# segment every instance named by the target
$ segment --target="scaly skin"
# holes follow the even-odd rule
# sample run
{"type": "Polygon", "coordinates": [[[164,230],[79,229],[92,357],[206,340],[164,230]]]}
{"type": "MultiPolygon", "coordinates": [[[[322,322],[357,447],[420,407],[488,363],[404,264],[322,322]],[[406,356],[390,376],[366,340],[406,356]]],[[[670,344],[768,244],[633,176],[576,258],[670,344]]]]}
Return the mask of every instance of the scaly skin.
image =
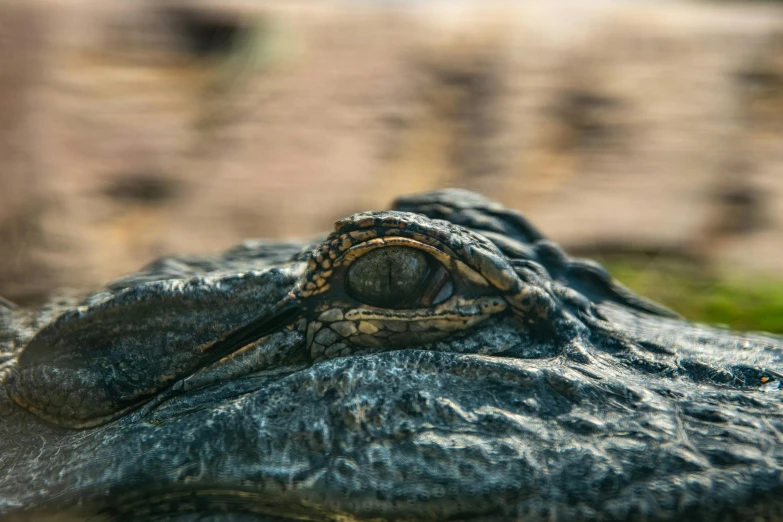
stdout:
{"type": "Polygon", "coordinates": [[[217,256],[164,259],[80,301],[53,302],[39,311],[24,311],[0,303],[0,391],[0,469],[0,513],[8,520],[103,520],[231,521],[312,520],[783,520],[783,407],[780,390],[783,338],[741,333],[688,323],[671,312],[628,291],[592,262],[570,258],[516,213],[468,192],[449,190],[399,199],[394,211],[357,214],[336,223],[335,232],[316,245],[254,242],[217,256]],[[407,274],[426,273],[404,299],[373,307],[366,296],[380,288],[405,288],[407,274]]]}

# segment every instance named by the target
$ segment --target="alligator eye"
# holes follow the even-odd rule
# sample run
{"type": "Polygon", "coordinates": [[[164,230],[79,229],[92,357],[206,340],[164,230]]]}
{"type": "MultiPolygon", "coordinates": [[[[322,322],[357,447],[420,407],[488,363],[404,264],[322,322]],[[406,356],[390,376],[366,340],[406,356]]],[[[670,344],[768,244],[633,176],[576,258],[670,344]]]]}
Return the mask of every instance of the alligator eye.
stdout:
{"type": "Polygon", "coordinates": [[[348,292],[355,298],[364,303],[377,307],[397,309],[424,307],[439,303],[449,298],[454,290],[450,275],[443,265],[425,252],[414,248],[397,246],[375,248],[357,259],[349,267],[346,280],[348,292]]]}

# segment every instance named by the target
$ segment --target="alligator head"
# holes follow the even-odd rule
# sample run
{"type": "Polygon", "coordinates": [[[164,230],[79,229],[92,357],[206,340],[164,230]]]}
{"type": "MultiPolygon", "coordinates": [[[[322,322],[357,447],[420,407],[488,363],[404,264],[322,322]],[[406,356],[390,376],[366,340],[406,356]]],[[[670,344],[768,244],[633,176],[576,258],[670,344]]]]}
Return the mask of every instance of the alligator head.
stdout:
{"type": "Polygon", "coordinates": [[[62,518],[106,520],[488,520],[742,520],[783,515],[783,408],[780,392],[783,340],[770,335],[740,333],[688,323],[669,311],[626,290],[593,262],[570,258],[518,214],[468,192],[452,190],[401,198],[393,211],[361,213],[337,222],[334,232],[317,244],[251,242],[217,256],[163,259],[78,303],[54,303],[37,312],[0,311],[1,341],[8,347],[0,399],[0,466],[10,471],[0,482],[0,512],[19,519],[62,518]]]}

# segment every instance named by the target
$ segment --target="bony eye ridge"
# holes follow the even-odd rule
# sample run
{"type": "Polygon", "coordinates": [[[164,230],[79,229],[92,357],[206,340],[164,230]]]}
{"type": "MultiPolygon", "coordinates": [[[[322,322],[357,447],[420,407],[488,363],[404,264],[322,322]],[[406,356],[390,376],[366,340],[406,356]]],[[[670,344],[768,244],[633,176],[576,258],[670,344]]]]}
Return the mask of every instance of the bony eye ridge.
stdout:
{"type": "Polygon", "coordinates": [[[416,248],[401,246],[389,246],[373,249],[356,259],[349,268],[346,277],[346,287],[350,295],[362,303],[382,308],[403,309],[426,307],[441,303],[453,294],[453,284],[448,271],[441,263],[428,254],[416,248]]]}

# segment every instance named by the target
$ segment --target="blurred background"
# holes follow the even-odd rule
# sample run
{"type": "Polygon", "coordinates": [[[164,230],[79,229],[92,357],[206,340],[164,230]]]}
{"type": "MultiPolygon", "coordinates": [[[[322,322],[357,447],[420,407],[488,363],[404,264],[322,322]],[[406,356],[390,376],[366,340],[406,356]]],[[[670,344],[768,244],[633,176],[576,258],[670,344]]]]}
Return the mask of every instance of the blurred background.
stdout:
{"type": "Polygon", "coordinates": [[[697,320],[726,323],[738,328],[783,331],[783,2],[576,1],[398,0],[1,0],[0,5],[0,295],[21,304],[35,304],[61,288],[92,289],[163,255],[216,252],[252,237],[310,237],[330,230],[333,220],[362,210],[387,208],[396,195],[449,186],[469,188],[524,212],[543,232],[575,254],[596,258],[629,286],[697,320]]]}

